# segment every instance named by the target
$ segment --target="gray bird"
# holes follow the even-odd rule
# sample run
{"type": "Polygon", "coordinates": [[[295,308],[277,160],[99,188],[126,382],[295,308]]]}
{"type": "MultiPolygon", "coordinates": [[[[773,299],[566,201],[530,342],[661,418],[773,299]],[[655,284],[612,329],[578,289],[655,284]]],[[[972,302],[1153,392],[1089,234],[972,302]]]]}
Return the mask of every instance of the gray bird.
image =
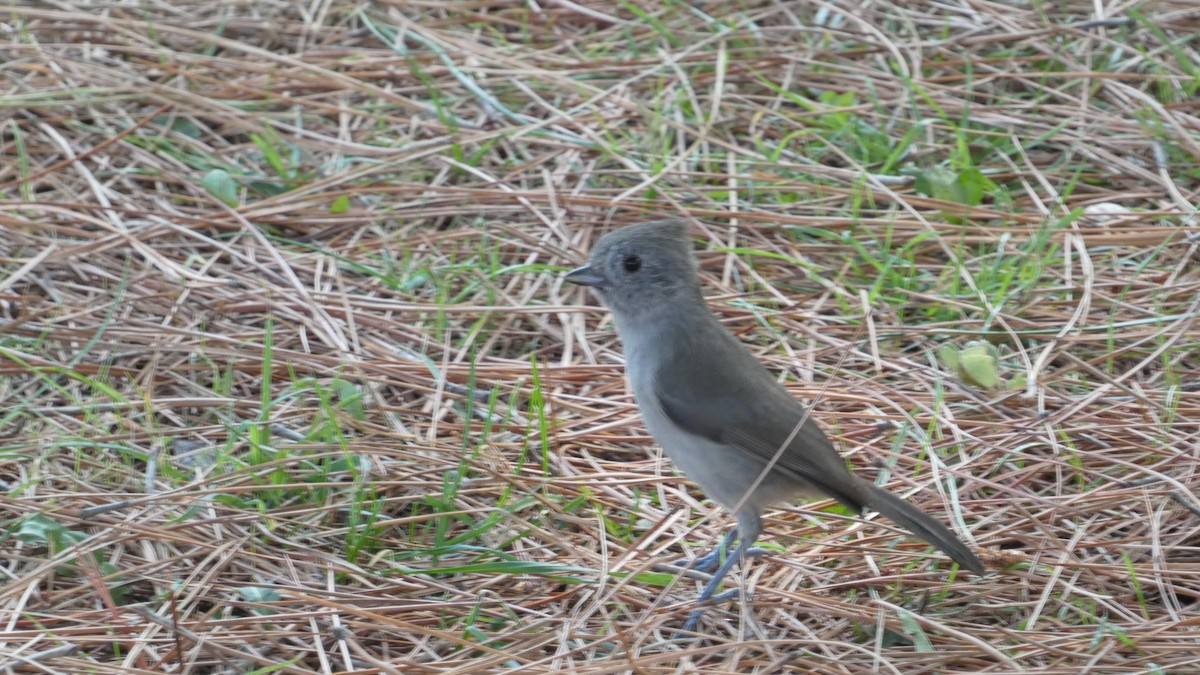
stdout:
{"type": "Polygon", "coordinates": [[[685,221],[665,220],[629,226],[603,236],[591,252],[588,264],[567,274],[565,280],[591,288],[613,314],[625,351],[628,376],[647,428],[669,456],[709,497],[732,512],[737,522],[722,546],[696,561],[695,568],[709,572],[720,563],[720,552],[740,536],[740,545],[727,556],[698,597],[699,608],[691,613],[683,630],[694,630],[706,604],[736,595],[734,591],[712,598],[723,577],[748,554],[762,531],[762,512],[773,504],[797,499],[831,497],[860,515],[866,509],[876,510],[941,550],[963,567],[982,576],[985,568],[976,555],[945,526],[907,502],[854,475],[817,424],[777,380],[713,315],[703,299],[685,221]]]}

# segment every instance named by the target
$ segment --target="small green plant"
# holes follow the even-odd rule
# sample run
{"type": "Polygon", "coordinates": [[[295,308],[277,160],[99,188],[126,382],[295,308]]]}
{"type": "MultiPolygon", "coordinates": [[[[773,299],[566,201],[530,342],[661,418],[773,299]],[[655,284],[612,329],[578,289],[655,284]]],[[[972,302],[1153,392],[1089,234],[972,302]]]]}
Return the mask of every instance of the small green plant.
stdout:
{"type": "MultiPolygon", "coordinates": [[[[927,196],[943,201],[970,207],[977,206],[983,202],[983,197],[997,188],[996,184],[985,176],[978,168],[970,167],[958,171],[943,167],[935,167],[921,171],[917,175],[914,187],[917,191],[927,196]]],[[[944,217],[951,223],[963,223],[963,218],[952,213],[943,213],[944,217]]]]}
{"type": "Polygon", "coordinates": [[[989,391],[1019,389],[1025,385],[1025,376],[1006,377],[1001,361],[999,350],[994,344],[981,340],[974,340],[959,348],[952,344],[945,344],[938,348],[937,353],[939,359],[957,378],[966,383],[989,391]]]}
{"type": "MultiPolygon", "coordinates": [[[[58,521],[41,514],[35,514],[21,521],[16,530],[14,537],[31,545],[45,547],[48,560],[57,556],[63,551],[83,544],[90,538],[86,532],[69,528],[58,521]]],[[[121,580],[119,568],[110,563],[102,550],[97,549],[93,554],[94,563],[90,564],[75,557],[66,558],[56,569],[57,574],[72,577],[83,576],[80,564],[93,568],[108,581],[108,592],[116,602],[123,603],[127,594],[125,590],[126,582],[121,580]]]]}

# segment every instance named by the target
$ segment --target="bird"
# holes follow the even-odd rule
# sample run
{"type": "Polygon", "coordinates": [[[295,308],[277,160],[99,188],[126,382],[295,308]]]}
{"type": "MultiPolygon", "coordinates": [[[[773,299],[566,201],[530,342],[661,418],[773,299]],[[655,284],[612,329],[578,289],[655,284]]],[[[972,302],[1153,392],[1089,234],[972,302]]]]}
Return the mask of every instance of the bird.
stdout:
{"type": "Polygon", "coordinates": [[[564,280],[589,288],[611,312],[625,353],[626,373],[646,427],[670,459],[714,501],[733,514],[735,524],[719,547],[694,562],[695,569],[713,573],[682,629],[693,633],[706,607],[737,595],[737,589],[714,596],[723,579],[735,565],[763,552],[753,546],[763,532],[763,511],[780,502],[830,497],[859,515],[869,509],[880,513],[942,551],[961,566],[979,576],[985,573],[983,562],[949,528],[908,502],[855,475],[815,420],[738,339],[723,326],[705,302],[686,220],[677,218],[630,225],[607,233],[593,246],[585,265],[566,273],[564,280]],[[721,555],[737,540],[740,544],[722,560],[721,555]]]}

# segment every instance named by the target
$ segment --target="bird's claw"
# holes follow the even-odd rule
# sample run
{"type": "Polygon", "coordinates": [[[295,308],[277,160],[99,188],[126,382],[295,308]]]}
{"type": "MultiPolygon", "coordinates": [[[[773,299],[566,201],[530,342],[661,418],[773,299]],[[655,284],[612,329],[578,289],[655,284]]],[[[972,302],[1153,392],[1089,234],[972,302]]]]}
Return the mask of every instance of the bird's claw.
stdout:
{"type": "MultiPolygon", "coordinates": [[[[690,613],[687,620],[681,630],[674,635],[672,639],[689,639],[695,637],[686,633],[694,633],[699,621],[705,610],[711,606],[729,601],[739,597],[741,593],[739,589],[731,589],[703,601],[699,607],[690,613]]],[[[747,555],[751,552],[747,550],[747,555]]]]}
{"type": "MultiPolygon", "coordinates": [[[[672,566],[683,569],[689,569],[705,573],[710,573],[720,565],[721,561],[721,550],[718,548],[698,558],[693,561],[685,558],[672,562],[672,566]]],[[[761,557],[769,554],[770,551],[760,548],[750,548],[744,553],[748,557],[761,557]]]]}

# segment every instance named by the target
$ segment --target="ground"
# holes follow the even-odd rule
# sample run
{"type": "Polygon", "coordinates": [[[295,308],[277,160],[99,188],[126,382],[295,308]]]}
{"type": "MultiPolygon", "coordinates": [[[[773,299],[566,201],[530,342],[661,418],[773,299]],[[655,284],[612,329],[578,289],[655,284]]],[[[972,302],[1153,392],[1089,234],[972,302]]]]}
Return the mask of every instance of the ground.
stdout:
{"type": "Polygon", "coordinates": [[[860,2],[231,2],[62,2],[8,4],[0,18],[0,627],[0,666],[22,672],[95,673],[573,672],[578,673],[1200,673],[1200,243],[1200,10],[1189,0],[1136,3],[860,2]],[[672,640],[705,577],[673,573],[666,563],[696,556],[718,541],[731,519],[664,461],[636,413],[612,320],[585,292],[561,280],[604,231],[661,216],[688,219],[710,307],[812,411],[855,469],[945,521],[984,559],[989,575],[973,578],[918,540],[824,500],[769,512],[760,557],[725,582],[746,597],[706,612],[702,639],[672,640]]]}

